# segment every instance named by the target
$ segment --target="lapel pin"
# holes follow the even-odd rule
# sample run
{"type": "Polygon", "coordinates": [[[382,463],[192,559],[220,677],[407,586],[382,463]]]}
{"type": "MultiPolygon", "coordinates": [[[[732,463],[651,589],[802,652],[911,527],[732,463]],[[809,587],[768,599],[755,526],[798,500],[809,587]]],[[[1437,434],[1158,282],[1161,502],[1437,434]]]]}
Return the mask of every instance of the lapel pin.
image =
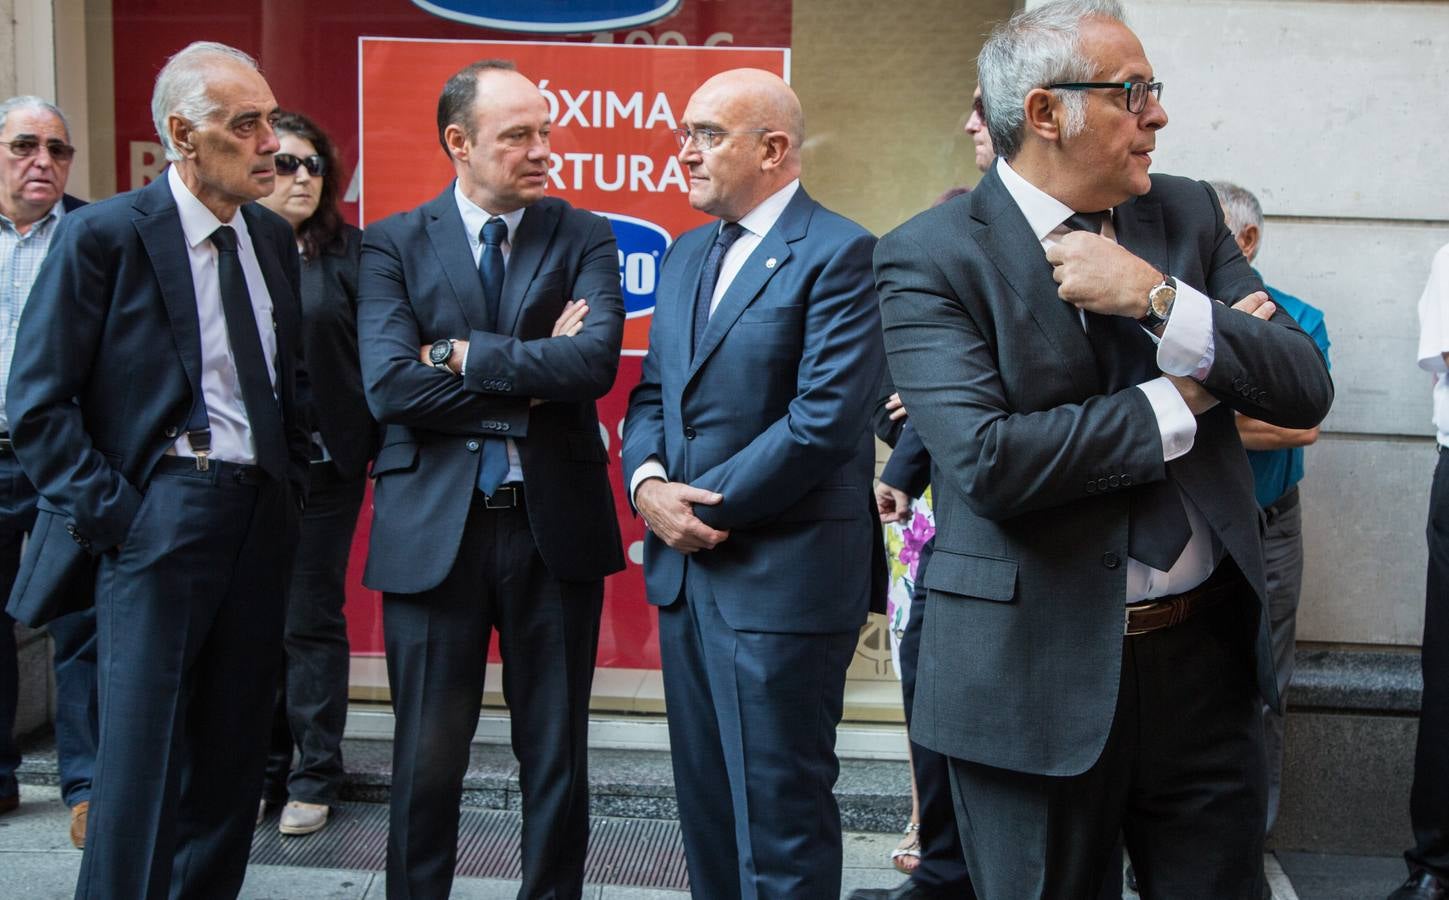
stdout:
{"type": "Polygon", "coordinates": [[[771,257],[766,260],[765,265],[766,269],[773,269],[777,263],[777,258],[771,257]]]}

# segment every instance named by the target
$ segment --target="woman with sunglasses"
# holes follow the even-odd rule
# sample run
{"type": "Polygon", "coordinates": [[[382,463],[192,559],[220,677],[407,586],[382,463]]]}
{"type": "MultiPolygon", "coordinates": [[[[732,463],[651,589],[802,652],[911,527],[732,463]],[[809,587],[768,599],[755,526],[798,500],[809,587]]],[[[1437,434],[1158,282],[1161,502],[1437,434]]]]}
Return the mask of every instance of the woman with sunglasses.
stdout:
{"type": "Polygon", "coordinates": [[[352,537],[365,488],[367,465],[376,451],[379,432],[366,407],[360,375],[356,328],[357,276],[362,232],[344,222],[338,204],[344,181],[333,144],[317,125],[299,113],[282,112],[275,124],[281,147],[275,155],[276,182],[273,194],[259,201],[292,224],[301,255],[304,358],[311,389],[309,419],[313,442],[308,503],[302,519],[285,620],[285,665],[259,822],[268,802],[287,800],[277,827],[285,835],[309,834],[323,827],[339,794],[344,775],[340,746],[347,712],[349,648],[344,616],[345,576],[352,537]],[[299,755],[292,768],[294,746],[299,755]]]}

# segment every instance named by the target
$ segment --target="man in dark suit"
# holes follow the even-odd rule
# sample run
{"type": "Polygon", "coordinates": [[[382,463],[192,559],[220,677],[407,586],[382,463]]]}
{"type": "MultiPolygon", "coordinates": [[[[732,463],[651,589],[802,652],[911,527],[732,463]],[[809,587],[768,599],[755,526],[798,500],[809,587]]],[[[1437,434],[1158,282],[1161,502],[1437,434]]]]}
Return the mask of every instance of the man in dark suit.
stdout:
{"type": "MultiPolygon", "coordinates": [[[[74,155],[67,122],[61,110],[37,96],[15,96],[0,103],[0,142],[9,152],[0,155],[0,387],[5,383],[13,355],[18,325],[31,288],[64,215],[85,204],[65,191],[74,155]]],[[[93,610],[83,610],[51,621],[48,626],[54,645],[56,747],[63,800],[71,810],[70,837],[75,847],[83,847],[96,749],[97,701],[95,618],[93,610]]],[[[0,390],[0,598],[8,597],[18,571],[22,542],[36,519],[36,493],[15,456],[10,437],[3,390],[0,390]]],[[[12,737],[17,705],[18,672],[14,620],[0,611],[0,814],[20,803],[15,771],[21,759],[12,737]]]]}
{"type": "Polygon", "coordinates": [[[251,202],[272,190],[275,99],[250,57],[224,45],[198,42],[174,56],[157,77],[152,107],[171,168],[151,185],[67,214],[30,296],[9,381],[8,412],[17,454],[40,494],[39,515],[9,609],[26,620],[76,602],[75,581],[93,574],[99,649],[101,723],[89,825],[77,897],[234,897],[242,883],[260,785],[280,648],[283,593],[308,461],[307,434],[297,414],[299,335],[298,269],[294,238],[285,221],[251,202]]]}
{"type": "Polygon", "coordinates": [[[624,567],[595,400],[610,389],[617,370],[623,319],[616,246],[608,221],[545,195],[550,126],[548,106],[537,87],[505,61],[488,60],[465,67],[445,84],[438,106],[438,135],[458,178],[433,201],[368,227],[362,256],[358,321],[363,378],[369,406],[388,430],[374,467],[376,504],[365,584],[384,592],[384,626],[389,679],[396,718],[387,877],[388,898],[445,898],[452,883],[462,782],[481,705],[489,633],[498,630],[523,802],[523,898],[580,897],[588,830],[587,717],[605,576],[624,567]]]}
{"type": "Polygon", "coordinates": [[[1312,340],[1270,304],[1240,253],[1207,184],[1147,173],[1157,131],[1167,123],[1149,63],[1115,3],[1067,1],[1019,12],[988,39],[978,63],[997,164],[971,194],[920,215],[881,241],[875,260],[892,375],[934,462],[937,539],[927,583],[931,610],[922,639],[913,728],[915,740],[951,757],[958,819],[974,886],[984,898],[1079,898],[1095,894],[1120,829],[1146,897],[1257,899],[1262,888],[1263,761],[1259,697],[1276,704],[1264,602],[1263,558],[1251,477],[1234,424],[1233,410],[1289,428],[1315,425],[1331,404],[1332,384],[1312,340]]]}
{"type": "Polygon", "coordinates": [[[871,490],[873,447],[866,423],[882,360],[875,295],[867,262],[875,239],[857,225],[821,207],[799,185],[802,115],[797,97],[771,73],[741,68],[712,77],[692,96],[682,121],[680,160],[690,173],[690,205],[721,220],[681,235],[662,262],[648,355],[630,402],[624,435],[624,469],[636,507],[650,528],[643,550],[648,600],[660,608],[660,642],[676,789],[692,891],[703,898],[838,898],[842,856],[839,814],[831,791],[838,772],[833,740],[842,712],[845,673],[869,604],[883,577],[883,554],[871,490]]]}

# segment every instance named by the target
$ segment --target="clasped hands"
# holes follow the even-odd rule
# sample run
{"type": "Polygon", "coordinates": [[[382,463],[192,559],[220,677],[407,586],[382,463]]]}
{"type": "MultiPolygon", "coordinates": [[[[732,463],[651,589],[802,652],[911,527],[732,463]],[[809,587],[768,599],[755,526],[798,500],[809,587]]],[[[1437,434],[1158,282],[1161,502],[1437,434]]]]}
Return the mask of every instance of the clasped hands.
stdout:
{"type": "MultiPolygon", "coordinates": [[[[574,337],[580,332],[589,309],[585,298],[579,298],[565,304],[562,312],[554,324],[550,337],[574,337]]],[[[468,340],[454,338],[452,348],[452,353],[445,365],[454,375],[461,375],[469,344],[468,340]]],[[[420,345],[420,360],[423,364],[431,366],[430,353],[431,343],[420,345]]],[[[536,398],[530,400],[530,405],[538,405],[546,401],[536,398]]]]}
{"type": "Polygon", "coordinates": [[[694,515],[694,504],[717,505],[724,499],[721,494],[680,482],[672,482],[650,477],[638,485],[634,497],[636,508],[650,529],[671,548],[683,554],[691,554],[703,549],[712,549],[729,537],[729,532],[711,528],[694,515]]]}
{"type": "MultiPolygon", "coordinates": [[[[1103,315],[1125,316],[1137,319],[1147,315],[1149,292],[1164,279],[1158,270],[1117,243],[1100,235],[1082,231],[1069,233],[1047,251],[1046,258],[1053,267],[1053,278],[1059,284],[1058,295],[1065,301],[1082,310],[1103,315]]],[[[1164,373],[1165,377],[1175,386],[1194,415],[1201,415],[1219,402],[1201,384],[1189,377],[1164,373]]],[[[1233,304],[1234,309],[1267,321],[1276,311],[1276,306],[1265,292],[1259,291],[1250,294],[1233,304]]]]}

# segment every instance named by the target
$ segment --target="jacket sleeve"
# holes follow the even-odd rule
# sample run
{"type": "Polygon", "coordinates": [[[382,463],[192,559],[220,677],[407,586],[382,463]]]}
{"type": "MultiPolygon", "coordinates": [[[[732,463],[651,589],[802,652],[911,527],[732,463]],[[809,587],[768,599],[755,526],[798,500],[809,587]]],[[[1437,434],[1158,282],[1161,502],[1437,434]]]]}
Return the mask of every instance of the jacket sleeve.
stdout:
{"type": "Polygon", "coordinates": [[[507,423],[509,437],[526,437],[528,421],[528,400],[526,396],[500,397],[466,389],[463,378],[427,365],[419,360],[422,340],[411,302],[402,253],[386,226],[372,226],[364,232],[358,284],[358,337],[364,389],[369,408],[380,423],[401,425],[450,434],[478,434],[496,430],[483,424],[507,423]]]}
{"type": "Polygon", "coordinates": [[[112,292],[107,264],[114,250],[98,237],[87,217],[64,216],[29,296],[17,335],[6,398],[11,436],[22,467],[41,495],[71,518],[79,534],[90,541],[89,551],[96,555],[123,542],[142,498],[139,492],[94,446],[75,398],[84,394],[106,322],[112,292]]]}
{"type": "Polygon", "coordinates": [[[609,392],[617,373],[624,317],[616,242],[607,219],[589,214],[590,227],[582,246],[582,261],[573,284],[558,290],[568,290],[565,300],[586,299],[589,308],[580,333],[572,337],[548,337],[526,340],[510,335],[479,331],[471,331],[463,387],[477,393],[548,400],[592,401],[609,392]]]}

